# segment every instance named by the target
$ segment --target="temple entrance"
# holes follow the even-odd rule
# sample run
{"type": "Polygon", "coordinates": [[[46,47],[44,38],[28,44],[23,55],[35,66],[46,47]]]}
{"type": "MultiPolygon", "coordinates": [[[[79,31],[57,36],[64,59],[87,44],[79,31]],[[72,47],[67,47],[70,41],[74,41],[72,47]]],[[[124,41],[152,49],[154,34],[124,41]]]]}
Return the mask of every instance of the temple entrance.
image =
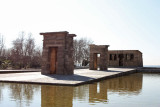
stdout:
{"type": "Polygon", "coordinates": [[[93,57],[94,61],[94,70],[97,70],[97,62],[98,62],[97,58],[97,54],[95,52],[93,56],[94,58],[93,57]]]}
{"type": "Polygon", "coordinates": [[[100,54],[94,53],[94,70],[100,70],[100,54]]]}
{"type": "Polygon", "coordinates": [[[89,69],[92,70],[106,70],[104,71],[108,70],[108,66],[107,68],[108,64],[107,65],[108,57],[107,59],[108,52],[108,45],[97,45],[91,44],[90,47],[90,58],[89,69]]]}
{"type": "Polygon", "coordinates": [[[119,66],[123,66],[123,58],[124,58],[123,54],[119,54],[119,66]]]}
{"type": "Polygon", "coordinates": [[[55,74],[56,72],[56,67],[57,63],[56,65],[57,61],[57,48],[50,48],[50,74],[55,74]]]}

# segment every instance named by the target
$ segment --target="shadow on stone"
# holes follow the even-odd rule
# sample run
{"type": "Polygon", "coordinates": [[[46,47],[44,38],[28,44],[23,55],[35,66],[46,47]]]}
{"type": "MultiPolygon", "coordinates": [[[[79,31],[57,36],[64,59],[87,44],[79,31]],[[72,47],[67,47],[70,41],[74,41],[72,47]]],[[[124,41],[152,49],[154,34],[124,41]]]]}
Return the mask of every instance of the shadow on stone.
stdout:
{"type": "Polygon", "coordinates": [[[124,72],[122,71],[117,71],[109,70],[106,72],[124,72]]]}
{"type": "Polygon", "coordinates": [[[55,75],[45,75],[47,76],[54,79],[59,80],[73,81],[86,81],[94,79],[94,78],[89,77],[85,76],[77,75],[76,74],[72,75],[59,75],[53,74],[55,75]]]}

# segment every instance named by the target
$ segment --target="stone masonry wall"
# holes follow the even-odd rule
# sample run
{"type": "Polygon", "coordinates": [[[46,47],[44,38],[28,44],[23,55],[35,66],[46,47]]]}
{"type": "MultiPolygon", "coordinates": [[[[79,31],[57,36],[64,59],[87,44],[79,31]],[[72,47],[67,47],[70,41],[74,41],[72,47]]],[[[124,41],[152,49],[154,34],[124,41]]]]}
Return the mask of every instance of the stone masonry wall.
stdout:
{"type": "Polygon", "coordinates": [[[65,32],[55,32],[39,33],[44,36],[43,45],[42,62],[42,72],[40,73],[45,74],[50,74],[50,48],[57,48],[57,55],[56,70],[56,74],[66,75],[71,74],[73,74],[74,67],[73,60],[73,37],[77,35],[71,34],[67,33],[69,32],[63,31],[65,32]]]}
{"type": "Polygon", "coordinates": [[[143,67],[143,62],[142,53],[140,51],[136,50],[109,50],[108,53],[108,57],[107,55],[108,59],[108,66],[111,67],[143,67]],[[120,64],[119,60],[120,62],[120,56],[118,55],[123,55],[123,58],[121,59],[123,64],[123,66],[118,65],[120,64]]]}
{"type": "Polygon", "coordinates": [[[108,45],[90,45],[90,65],[89,63],[90,67],[89,65],[90,70],[96,70],[98,69],[95,69],[94,64],[94,54],[100,54],[100,58],[99,65],[97,61],[97,65],[101,66],[100,67],[100,70],[108,70],[107,62],[108,60],[107,53],[108,55],[108,45]]]}

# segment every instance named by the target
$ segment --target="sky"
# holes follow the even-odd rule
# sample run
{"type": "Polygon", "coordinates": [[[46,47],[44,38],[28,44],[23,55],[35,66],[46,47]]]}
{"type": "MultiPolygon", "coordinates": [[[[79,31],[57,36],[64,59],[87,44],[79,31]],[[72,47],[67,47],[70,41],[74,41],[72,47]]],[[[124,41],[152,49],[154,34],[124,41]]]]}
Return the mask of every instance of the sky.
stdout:
{"type": "Polygon", "coordinates": [[[42,42],[43,38],[39,33],[44,32],[67,31],[70,33],[76,34],[78,36],[75,38],[80,38],[84,37],[93,40],[94,44],[101,45],[110,45],[109,50],[139,50],[143,53],[143,57],[144,65],[160,65],[160,29],[160,0],[0,0],[0,34],[4,36],[5,40],[5,44],[8,49],[12,46],[12,41],[16,39],[21,31],[23,31],[27,34],[32,33],[37,45],[42,46],[42,42]]]}

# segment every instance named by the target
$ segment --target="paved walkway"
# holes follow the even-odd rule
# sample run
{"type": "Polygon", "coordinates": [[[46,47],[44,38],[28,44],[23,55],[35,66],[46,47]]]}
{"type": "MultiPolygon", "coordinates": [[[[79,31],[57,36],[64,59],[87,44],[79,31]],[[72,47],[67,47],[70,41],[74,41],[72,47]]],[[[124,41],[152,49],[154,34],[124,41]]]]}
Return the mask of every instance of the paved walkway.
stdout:
{"type": "Polygon", "coordinates": [[[41,72],[35,72],[17,73],[6,73],[0,74],[0,82],[10,82],[23,83],[40,84],[60,85],[69,85],[74,86],[88,83],[101,80],[104,79],[120,76],[131,73],[136,72],[136,70],[135,69],[121,68],[109,68],[109,70],[107,71],[100,71],[84,69],[78,69],[74,70],[74,75],[41,75],[41,72]]]}

